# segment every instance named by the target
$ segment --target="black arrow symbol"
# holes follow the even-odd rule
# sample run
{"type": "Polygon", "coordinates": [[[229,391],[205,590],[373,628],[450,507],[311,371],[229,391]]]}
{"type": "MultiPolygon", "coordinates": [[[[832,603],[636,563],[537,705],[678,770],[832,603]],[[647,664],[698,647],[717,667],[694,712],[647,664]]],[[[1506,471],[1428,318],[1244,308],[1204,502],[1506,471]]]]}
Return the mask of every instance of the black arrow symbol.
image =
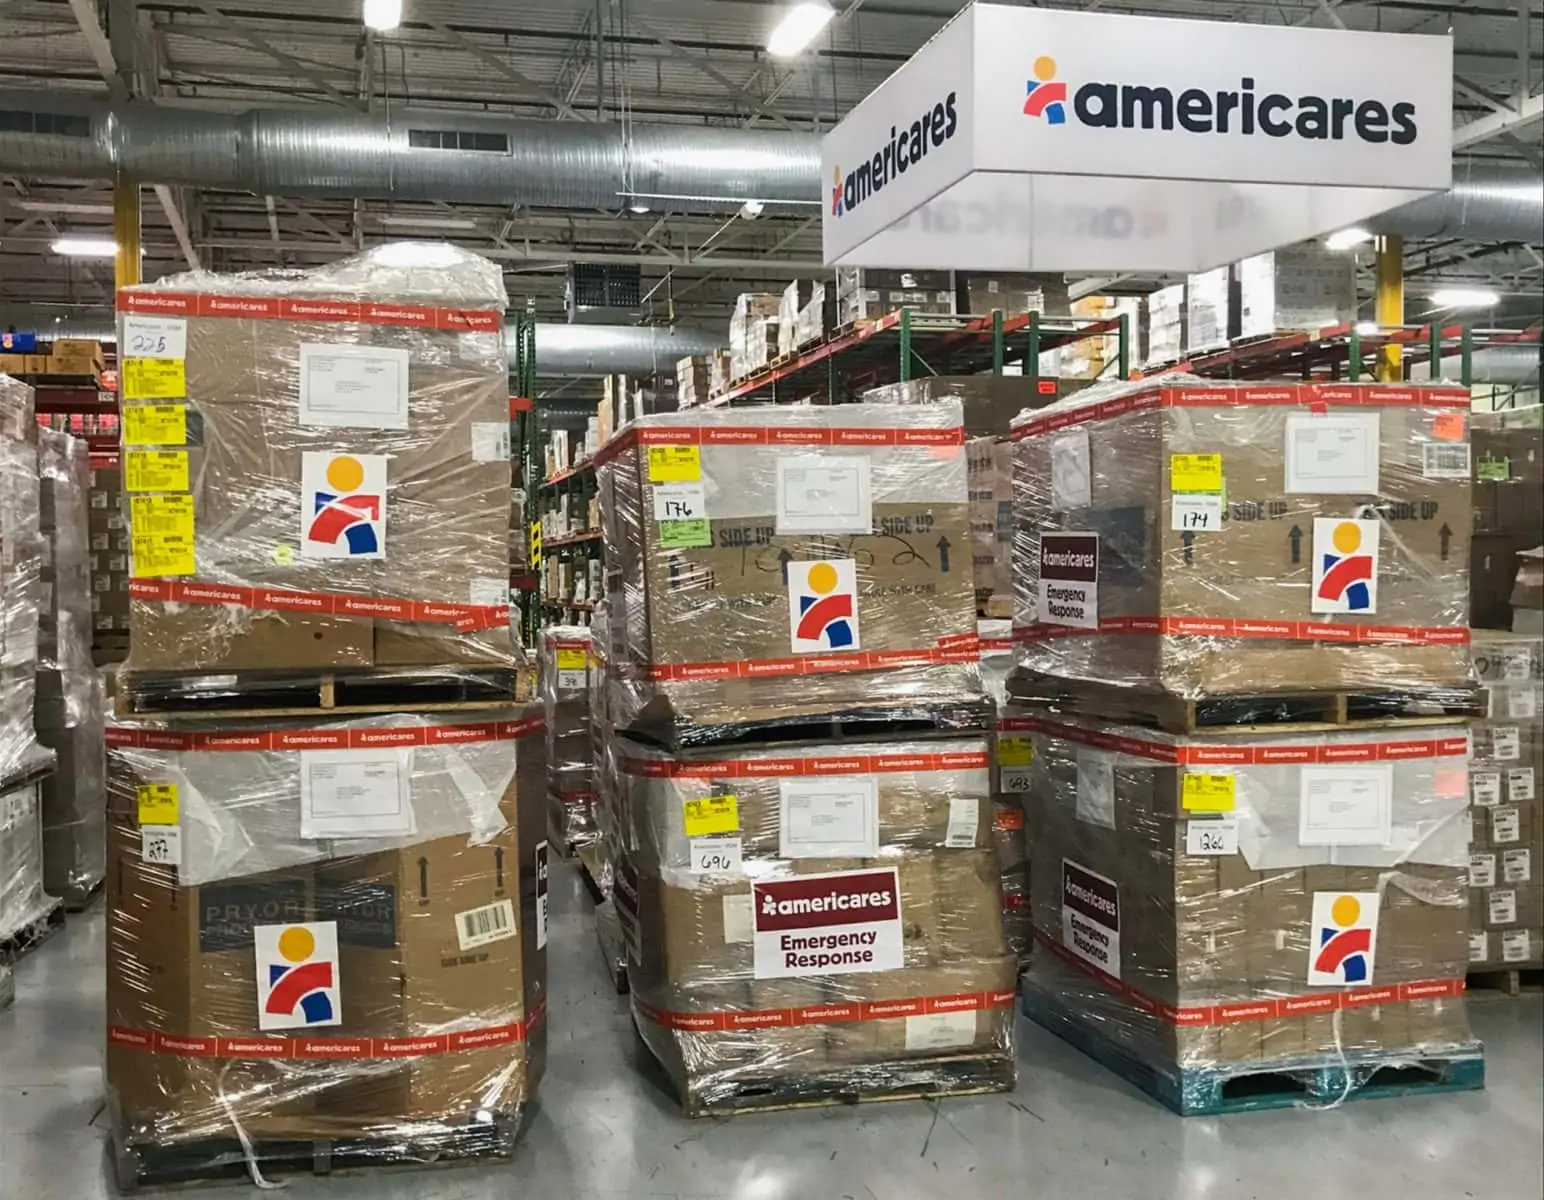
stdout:
{"type": "Polygon", "coordinates": [[[668,573],[669,583],[672,590],[677,586],[679,580],[680,570],[679,556],[671,555],[668,561],[668,573]]]}
{"type": "Polygon", "coordinates": [[[504,891],[504,850],[500,847],[495,847],[495,860],[496,890],[500,891],[504,891]]]}
{"type": "Polygon", "coordinates": [[[1188,531],[1182,532],[1183,560],[1185,565],[1194,565],[1194,555],[1195,533],[1188,531]]]}
{"type": "Polygon", "coordinates": [[[950,569],[949,560],[949,551],[951,544],[946,537],[941,536],[937,544],[940,556],[940,568],[942,572],[948,573],[950,569]]]}
{"type": "Polygon", "coordinates": [[[1294,525],[1288,533],[1290,545],[1291,563],[1295,565],[1301,563],[1301,555],[1300,550],[1303,532],[1299,526],[1294,525]]]}
{"type": "Polygon", "coordinates": [[[780,564],[781,574],[783,584],[786,585],[788,581],[788,565],[792,560],[792,556],[786,548],[780,551],[778,556],[780,564]]]}
{"type": "Polygon", "coordinates": [[[423,856],[418,860],[420,899],[426,901],[428,900],[428,860],[423,856]]]}
{"type": "Polygon", "coordinates": [[[1439,531],[1440,559],[1447,560],[1449,556],[1450,546],[1450,542],[1452,535],[1452,530],[1445,522],[1439,531]]]}

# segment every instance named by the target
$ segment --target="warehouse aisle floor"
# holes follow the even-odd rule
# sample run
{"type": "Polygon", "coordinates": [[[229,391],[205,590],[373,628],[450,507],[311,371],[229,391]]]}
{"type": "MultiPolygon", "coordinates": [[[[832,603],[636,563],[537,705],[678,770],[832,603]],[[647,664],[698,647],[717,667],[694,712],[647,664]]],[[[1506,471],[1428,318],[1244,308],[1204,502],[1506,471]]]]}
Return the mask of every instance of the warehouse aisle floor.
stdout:
{"type": "MultiPolygon", "coordinates": [[[[714,1122],[688,1122],[633,1068],[634,1038],[625,1003],[609,991],[578,874],[562,867],[554,877],[552,1054],[537,1113],[516,1165],[292,1181],[284,1194],[298,1200],[907,1200],[946,1193],[950,1200],[1003,1200],[1004,1196],[1130,1200],[1363,1200],[1374,1190],[1403,1200],[1537,1200],[1544,1192],[1540,1156],[1544,1138],[1544,1004],[1538,996],[1516,1001],[1492,997],[1474,1004],[1474,1022],[1489,1051],[1489,1090],[1413,1101],[1352,1104],[1335,1113],[1275,1112],[1181,1122],[1047,1034],[1021,1022],[1022,1081],[1015,1095],[779,1113],[714,1122]]],[[[114,1195],[106,1174],[100,1076],[102,921],[98,913],[76,922],[22,965],[16,1009],[0,1015],[0,1200],[97,1200],[114,1195]]],[[[179,1190],[182,1200],[240,1196],[239,1188],[179,1190]]]]}

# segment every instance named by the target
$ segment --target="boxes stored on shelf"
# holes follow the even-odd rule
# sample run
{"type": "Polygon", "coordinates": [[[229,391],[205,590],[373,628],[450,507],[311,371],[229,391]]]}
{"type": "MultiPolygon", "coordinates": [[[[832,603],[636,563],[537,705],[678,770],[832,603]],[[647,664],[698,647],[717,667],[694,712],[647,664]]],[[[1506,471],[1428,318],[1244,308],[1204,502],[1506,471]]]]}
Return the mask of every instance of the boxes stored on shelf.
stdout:
{"type": "Polygon", "coordinates": [[[1209,350],[1225,348],[1231,340],[1239,336],[1240,303],[1238,281],[1230,264],[1207,271],[1189,275],[1186,285],[1185,355],[1190,355],[1209,350]]]}
{"type": "Polygon", "coordinates": [[[980,703],[965,454],[958,402],[718,411],[650,416],[605,449],[600,464],[608,572],[615,573],[616,705],[617,726],[671,742],[710,735],[711,729],[847,712],[888,715],[980,703]]]}
{"type": "Polygon", "coordinates": [[[800,348],[820,341],[838,325],[836,290],[834,282],[794,280],[782,294],[779,307],[777,353],[785,356],[800,348]]]}
{"type": "Polygon", "coordinates": [[[498,1132],[487,1152],[505,1152],[528,1112],[545,1060],[546,847],[543,837],[544,752],[539,713],[527,710],[431,719],[397,716],[326,722],[246,722],[188,731],[159,726],[111,728],[107,942],[107,1089],[115,1143],[150,1159],[157,1150],[242,1139],[249,1161],[261,1164],[275,1139],[373,1139],[385,1161],[449,1156],[479,1124],[498,1132]]]}
{"type": "Polygon", "coordinates": [[[698,355],[679,359],[676,368],[678,406],[684,408],[700,404],[708,398],[712,390],[712,357],[707,355],[698,355]]]}
{"type": "Polygon", "coordinates": [[[619,752],[632,844],[617,879],[618,906],[630,949],[629,976],[644,1040],[670,1073],[690,1114],[735,1107],[747,1093],[775,1103],[899,1089],[926,1075],[940,1092],[967,1081],[974,1091],[1013,1084],[1012,959],[1005,951],[989,789],[987,743],[978,739],[794,744],[676,758],[623,743],[619,752]]]}
{"type": "Polygon", "coordinates": [[[594,810],[595,772],[591,709],[591,631],[581,626],[553,625],[541,630],[539,677],[546,730],[548,770],[548,828],[563,854],[598,836],[594,810]]]}
{"type": "Polygon", "coordinates": [[[1250,338],[1297,330],[1316,330],[1346,324],[1356,319],[1355,257],[1325,248],[1322,244],[1314,242],[1272,251],[1241,260],[1232,268],[1238,284],[1238,337],[1250,338]]]}
{"type": "Polygon", "coordinates": [[[46,366],[41,373],[60,375],[98,375],[105,366],[102,348],[98,341],[85,339],[57,339],[52,342],[46,366]]]}
{"type": "Polygon", "coordinates": [[[953,315],[955,311],[955,279],[952,271],[910,271],[857,268],[837,268],[837,285],[838,319],[840,324],[862,319],[872,319],[903,309],[930,315],[953,315]]]}
{"type": "Polygon", "coordinates": [[[782,293],[743,293],[738,297],[729,328],[730,378],[738,380],[766,365],[777,352],[777,323],[782,293]]]}
{"type": "Polygon", "coordinates": [[[1177,284],[1157,290],[1145,298],[1146,318],[1146,348],[1143,361],[1151,366],[1174,362],[1185,354],[1184,340],[1186,325],[1186,288],[1184,284],[1177,284]]]}
{"type": "Polygon", "coordinates": [[[1235,1075],[1336,1066],[1477,1053],[1462,1002],[1467,955],[1467,740],[1463,723],[1271,735],[1259,726],[1177,736],[1096,722],[1072,722],[1029,710],[1021,714],[1034,723],[1028,831],[1035,956],[1025,980],[1026,1012],[1077,1042],[1101,1046],[1163,1077],[1222,1070],[1235,1075]]]}
{"type": "Polygon", "coordinates": [[[1066,314],[1069,303],[1065,285],[1057,275],[1004,273],[991,275],[970,274],[961,280],[958,287],[957,307],[961,314],[981,317],[1000,310],[1008,318],[1033,312],[1066,314]]]}
{"type": "Polygon", "coordinates": [[[1468,679],[1467,566],[1471,520],[1467,391],[1460,388],[1366,384],[1229,386],[1165,381],[1088,390],[1015,424],[1017,622],[1022,632],[1021,666],[1048,675],[1186,695],[1351,688],[1412,690],[1463,684],[1468,679]]]}
{"type": "Polygon", "coordinates": [[[505,295],[498,266],[467,252],[438,246],[405,263],[401,247],[381,246],[334,265],[297,274],[172,277],[119,292],[120,346],[155,332],[159,357],[126,357],[123,363],[124,469],[133,544],[130,671],[363,667],[383,665],[509,665],[513,655],[505,597],[508,579],[509,411],[502,324],[505,295]]]}

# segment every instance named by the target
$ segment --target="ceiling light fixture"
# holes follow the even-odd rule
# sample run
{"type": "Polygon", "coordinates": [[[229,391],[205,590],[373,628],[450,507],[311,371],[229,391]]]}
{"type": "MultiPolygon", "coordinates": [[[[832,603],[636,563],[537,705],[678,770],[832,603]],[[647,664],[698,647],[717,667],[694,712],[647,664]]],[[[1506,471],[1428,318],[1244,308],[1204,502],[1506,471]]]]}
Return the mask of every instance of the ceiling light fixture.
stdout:
{"type": "Polygon", "coordinates": [[[739,215],[745,220],[756,220],[764,210],[764,202],[758,199],[748,199],[742,204],[739,215]]]}
{"type": "Polygon", "coordinates": [[[402,0],[363,0],[362,9],[363,23],[370,29],[382,32],[386,32],[396,29],[401,23],[403,7],[402,0]]]}
{"type": "Polygon", "coordinates": [[[631,213],[640,215],[648,213],[650,209],[648,205],[640,203],[632,203],[627,207],[631,213]]]}
{"type": "Polygon", "coordinates": [[[1348,250],[1372,240],[1374,235],[1370,232],[1360,227],[1351,227],[1332,234],[1325,241],[1326,248],[1333,251],[1348,250]]]}
{"type": "Polygon", "coordinates": [[[1500,297],[1496,291],[1482,288],[1454,287],[1441,289],[1431,293],[1430,300],[1434,306],[1442,308],[1483,308],[1496,306],[1500,301],[1500,297]]]}
{"type": "Polygon", "coordinates": [[[768,52],[775,57],[793,57],[803,52],[836,15],[827,0],[803,0],[788,11],[770,34],[767,44],[768,52]]]}
{"type": "Polygon", "coordinates": [[[52,251],[61,255],[73,257],[98,257],[111,258],[117,254],[116,242],[111,238],[66,235],[58,238],[52,243],[52,251]]]}

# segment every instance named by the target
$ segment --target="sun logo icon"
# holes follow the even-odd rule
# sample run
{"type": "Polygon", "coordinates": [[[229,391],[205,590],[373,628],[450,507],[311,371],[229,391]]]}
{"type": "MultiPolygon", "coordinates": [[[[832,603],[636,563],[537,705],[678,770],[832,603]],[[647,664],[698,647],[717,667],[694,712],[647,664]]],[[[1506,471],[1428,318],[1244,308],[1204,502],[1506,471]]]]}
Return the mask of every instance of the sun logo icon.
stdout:
{"type": "Polygon", "coordinates": [[[797,653],[857,649],[859,642],[855,562],[848,559],[788,563],[792,649],[797,653]]]}
{"type": "Polygon", "coordinates": [[[1035,59],[1032,69],[1033,77],[1026,82],[1026,97],[1023,108],[1024,115],[1043,117],[1050,125],[1061,125],[1066,123],[1066,103],[1068,96],[1067,83],[1055,79],[1057,64],[1055,59],[1047,55],[1041,55],[1035,59]]]}
{"type": "Polygon", "coordinates": [[[832,215],[840,217],[844,212],[844,179],[842,170],[838,167],[834,169],[831,207],[832,215]]]}

